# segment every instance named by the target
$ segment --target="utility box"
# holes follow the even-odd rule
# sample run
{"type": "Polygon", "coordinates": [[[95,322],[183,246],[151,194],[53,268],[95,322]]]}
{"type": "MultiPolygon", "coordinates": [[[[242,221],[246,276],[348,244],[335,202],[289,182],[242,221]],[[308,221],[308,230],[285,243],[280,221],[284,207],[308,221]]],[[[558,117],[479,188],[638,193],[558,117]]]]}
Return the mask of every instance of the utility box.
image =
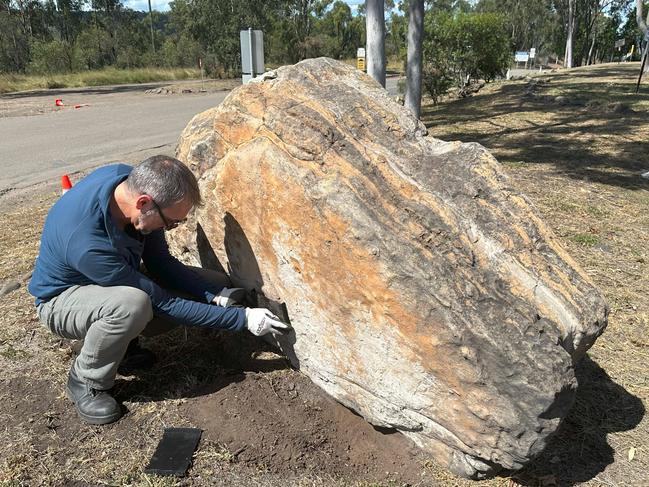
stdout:
{"type": "Polygon", "coordinates": [[[261,30],[254,30],[250,29],[240,31],[241,56],[242,62],[242,81],[244,84],[248,82],[253,78],[265,72],[264,62],[263,33],[261,30]]]}

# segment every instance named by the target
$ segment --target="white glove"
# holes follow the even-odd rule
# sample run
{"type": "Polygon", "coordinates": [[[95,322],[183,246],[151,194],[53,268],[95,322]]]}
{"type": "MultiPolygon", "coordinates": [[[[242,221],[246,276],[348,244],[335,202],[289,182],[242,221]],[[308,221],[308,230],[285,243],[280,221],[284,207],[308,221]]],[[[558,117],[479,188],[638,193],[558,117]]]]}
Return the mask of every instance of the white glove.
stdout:
{"type": "Polygon", "coordinates": [[[263,308],[245,308],[246,322],[246,326],[250,332],[257,336],[261,336],[269,333],[278,334],[285,334],[289,332],[291,328],[290,325],[284,323],[276,316],[267,309],[263,308]]]}
{"type": "Polygon", "coordinates": [[[228,307],[242,302],[244,298],[246,293],[245,289],[241,288],[229,288],[225,287],[213,298],[212,303],[224,307],[228,307]]]}

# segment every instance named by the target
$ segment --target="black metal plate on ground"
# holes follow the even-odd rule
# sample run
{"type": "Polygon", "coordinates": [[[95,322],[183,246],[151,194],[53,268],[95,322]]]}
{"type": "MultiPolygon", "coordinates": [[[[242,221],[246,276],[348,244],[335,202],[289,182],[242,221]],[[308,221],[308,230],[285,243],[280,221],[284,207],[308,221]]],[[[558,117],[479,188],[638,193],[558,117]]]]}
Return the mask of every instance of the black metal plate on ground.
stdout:
{"type": "Polygon", "coordinates": [[[202,430],[195,428],[165,428],[163,435],[144,473],[149,474],[173,476],[183,477],[186,473],[191,463],[194,452],[201,438],[202,430]]]}

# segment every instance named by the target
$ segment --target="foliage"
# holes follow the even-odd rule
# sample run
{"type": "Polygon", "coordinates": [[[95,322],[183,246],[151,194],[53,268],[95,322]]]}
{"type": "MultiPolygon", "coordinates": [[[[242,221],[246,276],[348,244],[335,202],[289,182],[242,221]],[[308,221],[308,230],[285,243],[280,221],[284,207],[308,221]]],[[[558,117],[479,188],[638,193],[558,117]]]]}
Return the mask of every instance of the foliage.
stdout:
{"type": "Polygon", "coordinates": [[[508,37],[504,18],[498,14],[488,13],[464,13],[450,14],[446,12],[429,13],[425,19],[424,62],[424,87],[434,100],[454,84],[460,88],[466,85],[472,79],[492,80],[508,67],[511,56],[508,37]]]}
{"type": "MultiPolygon", "coordinates": [[[[365,21],[363,4],[354,13],[346,1],[337,0],[172,0],[169,12],[138,12],[126,7],[123,0],[0,0],[0,72],[49,74],[102,69],[110,66],[130,69],[144,67],[196,67],[200,57],[208,73],[214,76],[234,76],[240,72],[239,32],[250,27],[264,31],[265,61],[273,65],[296,62],[307,57],[327,56],[339,59],[354,59],[357,48],[365,45],[365,21]],[[150,28],[153,24],[153,42],[150,28]]],[[[566,40],[567,0],[437,0],[426,2],[428,30],[427,84],[434,93],[450,83],[458,84],[462,74],[489,78],[496,75],[501,65],[502,31],[506,33],[510,59],[513,51],[536,48],[539,58],[562,56],[566,40]],[[472,17],[479,14],[498,14],[503,23],[496,31],[490,29],[488,17],[472,17]],[[481,44],[497,48],[491,52],[464,48],[481,44]],[[460,35],[467,27],[473,34],[460,35]]],[[[639,30],[635,22],[634,0],[576,0],[574,41],[575,65],[613,59],[618,54],[614,47],[615,40],[624,37],[628,45],[638,42],[639,30]]],[[[407,47],[408,1],[387,0],[385,4],[386,18],[386,55],[396,64],[405,64],[407,47]]]]}
{"type": "Polygon", "coordinates": [[[79,68],[80,60],[78,54],[73,45],[70,45],[67,41],[53,40],[48,42],[36,41],[33,42],[30,50],[32,59],[29,66],[29,71],[34,73],[47,74],[62,73],[71,72],[79,68]]]}

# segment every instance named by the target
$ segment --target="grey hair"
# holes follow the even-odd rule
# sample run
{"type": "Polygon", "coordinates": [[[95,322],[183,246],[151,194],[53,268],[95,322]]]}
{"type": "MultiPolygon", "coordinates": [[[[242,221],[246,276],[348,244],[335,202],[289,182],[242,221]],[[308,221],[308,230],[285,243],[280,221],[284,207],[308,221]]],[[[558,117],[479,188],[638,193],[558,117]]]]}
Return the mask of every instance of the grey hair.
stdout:
{"type": "Polygon", "coordinates": [[[197,180],[189,168],[179,160],[165,155],[157,155],[146,159],[133,168],[126,181],[128,189],[133,193],[146,194],[152,197],[160,207],[168,207],[183,200],[187,200],[194,206],[203,205],[197,180]]]}

